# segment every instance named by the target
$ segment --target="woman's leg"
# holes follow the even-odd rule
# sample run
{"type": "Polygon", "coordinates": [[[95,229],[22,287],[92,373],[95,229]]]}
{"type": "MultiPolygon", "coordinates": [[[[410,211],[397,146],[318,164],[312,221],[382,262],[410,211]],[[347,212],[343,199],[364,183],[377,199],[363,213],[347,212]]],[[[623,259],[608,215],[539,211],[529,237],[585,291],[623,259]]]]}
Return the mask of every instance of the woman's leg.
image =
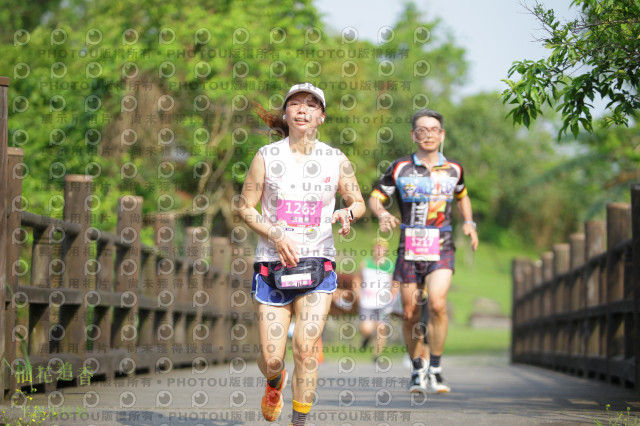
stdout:
{"type": "Polygon", "coordinates": [[[258,357],[258,366],[263,375],[269,379],[280,373],[284,367],[284,357],[286,349],[287,339],[287,333],[292,315],[292,309],[291,304],[283,306],[273,306],[260,303],[258,306],[258,317],[259,337],[260,353],[258,357]]]}
{"type": "Polygon", "coordinates": [[[317,384],[318,369],[317,352],[317,343],[325,325],[331,302],[331,294],[325,293],[312,293],[294,300],[295,319],[296,323],[292,341],[293,356],[295,367],[292,379],[292,387],[293,399],[299,402],[309,404],[313,402],[314,394],[317,384]]]}

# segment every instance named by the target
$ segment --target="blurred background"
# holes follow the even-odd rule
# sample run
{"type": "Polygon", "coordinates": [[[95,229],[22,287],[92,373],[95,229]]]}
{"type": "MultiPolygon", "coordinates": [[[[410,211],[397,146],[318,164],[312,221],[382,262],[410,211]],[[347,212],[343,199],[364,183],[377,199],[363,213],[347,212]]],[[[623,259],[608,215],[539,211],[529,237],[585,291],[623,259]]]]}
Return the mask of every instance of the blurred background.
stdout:
{"type": "MultiPolygon", "coordinates": [[[[343,151],[353,163],[365,199],[390,161],[413,151],[409,121],[416,109],[428,107],[444,114],[446,133],[444,155],[462,163],[481,243],[475,254],[456,227],[457,263],[450,296],[451,330],[446,352],[507,351],[511,302],[511,260],[516,256],[533,256],[581,229],[585,220],[604,217],[606,202],[629,201],[629,183],[637,177],[638,155],[638,124],[557,138],[561,118],[550,108],[529,128],[514,126],[500,95],[512,61],[544,57],[537,20],[518,2],[426,1],[412,3],[315,1],[198,1],[185,6],[153,1],[0,1],[0,74],[11,78],[9,97],[9,145],[24,149],[23,207],[30,212],[62,218],[61,196],[65,174],[85,174],[94,176],[94,226],[111,232],[115,227],[117,198],[127,194],[144,196],[145,223],[150,224],[155,213],[176,212],[182,226],[206,226],[213,235],[230,236],[234,243],[254,247],[256,238],[246,232],[231,208],[233,197],[240,192],[249,164],[259,147],[281,138],[262,124],[254,112],[254,102],[274,111],[281,107],[289,85],[309,81],[325,90],[328,115],[318,138],[343,151]]],[[[377,221],[365,215],[349,238],[336,237],[340,271],[351,274],[369,253],[377,234],[377,221]]],[[[545,2],[561,15],[572,16],[569,0],[545,2]]],[[[153,243],[153,229],[146,227],[142,241],[153,243]]]]}

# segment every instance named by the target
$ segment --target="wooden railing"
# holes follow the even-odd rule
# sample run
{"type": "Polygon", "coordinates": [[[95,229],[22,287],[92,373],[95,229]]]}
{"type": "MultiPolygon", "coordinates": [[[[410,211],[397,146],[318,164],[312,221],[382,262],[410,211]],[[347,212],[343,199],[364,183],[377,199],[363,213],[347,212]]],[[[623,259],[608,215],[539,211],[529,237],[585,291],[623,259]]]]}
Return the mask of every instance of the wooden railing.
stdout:
{"type": "MultiPolygon", "coordinates": [[[[5,336],[8,328],[5,318],[6,306],[5,288],[7,283],[6,270],[6,262],[5,249],[7,246],[7,184],[6,179],[1,178],[7,175],[8,119],[8,97],[9,79],[6,77],[0,77],[0,332],[5,336]]],[[[8,380],[7,370],[4,366],[0,366],[0,383],[3,384],[8,380]]],[[[0,339],[0,363],[5,357],[5,337],[0,339]]],[[[4,392],[4,385],[2,389],[4,392]]]]}
{"type": "Polygon", "coordinates": [[[240,349],[257,341],[251,314],[253,307],[247,302],[251,271],[246,268],[233,272],[232,256],[234,248],[227,237],[211,237],[207,229],[200,227],[186,227],[183,248],[176,245],[178,231],[175,214],[154,215],[155,247],[141,244],[142,197],[126,196],[118,200],[118,217],[116,234],[92,228],[92,176],[66,175],[64,186],[64,207],[62,220],[30,213],[22,209],[23,149],[7,147],[7,103],[6,88],[0,78],[1,143],[0,174],[2,183],[0,201],[0,268],[2,272],[0,284],[0,324],[4,332],[0,342],[0,382],[6,396],[19,389],[39,385],[48,392],[61,383],[37,372],[58,372],[62,366],[71,367],[73,385],[77,385],[80,372],[89,372],[94,380],[143,371],[225,362],[241,354],[244,359],[254,357],[253,352],[240,349]],[[33,372],[28,383],[15,375],[26,364],[33,372]],[[233,303],[238,291],[243,292],[242,303],[233,303]]]}
{"type": "Polygon", "coordinates": [[[584,234],[571,235],[569,243],[555,245],[552,252],[543,253],[540,260],[516,259],[513,263],[513,320],[511,358],[513,362],[533,364],[585,377],[598,379],[628,387],[640,388],[640,183],[631,187],[632,204],[612,203],[607,206],[607,220],[586,222],[584,234]]]}

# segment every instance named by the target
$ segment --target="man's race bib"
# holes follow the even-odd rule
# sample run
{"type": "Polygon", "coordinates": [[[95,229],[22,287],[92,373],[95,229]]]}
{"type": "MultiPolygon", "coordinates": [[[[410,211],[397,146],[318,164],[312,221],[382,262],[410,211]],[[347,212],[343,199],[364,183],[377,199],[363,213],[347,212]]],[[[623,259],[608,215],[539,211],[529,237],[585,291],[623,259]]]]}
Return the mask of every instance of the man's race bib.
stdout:
{"type": "Polygon", "coordinates": [[[437,228],[415,228],[407,227],[405,230],[405,250],[404,259],[410,261],[436,261],[440,260],[440,230],[437,228]]]}
{"type": "Polygon", "coordinates": [[[295,200],[283,198],[278,198],[277,203],[277,218],[278,222],[285,221],[288,226],[299,227],[315,227],[319,226],[321,222],[322,202],[321,200],[315,201],[299,200],[295,200]]]}

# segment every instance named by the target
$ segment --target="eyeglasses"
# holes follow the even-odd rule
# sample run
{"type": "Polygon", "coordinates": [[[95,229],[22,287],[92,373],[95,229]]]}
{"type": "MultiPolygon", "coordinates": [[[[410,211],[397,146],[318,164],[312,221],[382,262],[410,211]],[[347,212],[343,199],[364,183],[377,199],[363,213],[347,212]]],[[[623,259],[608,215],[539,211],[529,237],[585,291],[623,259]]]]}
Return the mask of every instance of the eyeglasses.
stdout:
{"type": "Polygon", "coordinates": [[[418,138],[422,139],[427,137],[433,134],[433,135],[437,136],[441,134],[444,130],[445,129],[440,128],[436,128],[416,127],[418,128],[414,129],[414,133],[418,138]]]}
{"type": "Polygon", "coordinates": [[[312,100],[307,101],[303,102],[292,100],[287,103],[287,107],[292,108],[298,108],[303,105],[305,106],[308,111],[314,111],[320,108],[321,107],[319,103],[312,100]]]}

